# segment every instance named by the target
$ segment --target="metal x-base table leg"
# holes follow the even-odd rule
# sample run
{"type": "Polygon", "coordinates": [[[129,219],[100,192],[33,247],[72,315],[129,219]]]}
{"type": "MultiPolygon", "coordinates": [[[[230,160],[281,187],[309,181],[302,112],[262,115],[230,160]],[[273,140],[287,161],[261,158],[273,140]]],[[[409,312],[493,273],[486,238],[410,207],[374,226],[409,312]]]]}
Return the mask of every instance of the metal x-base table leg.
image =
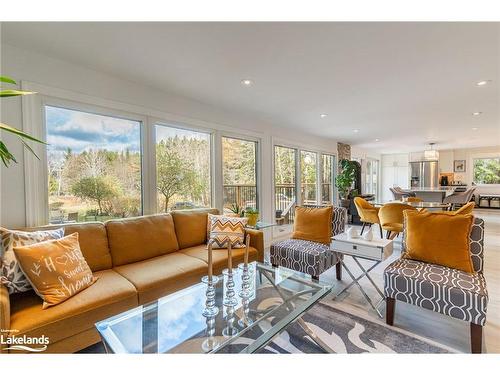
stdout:
{"type": "MultiPolygon", "coordinates": [[[[356,256],[352,255],[348,255],[351,256],[362,271],[362,274],[356,278],[352,273],[345,263],[343,259],[339,260],[346,271],[349,275],[353,281],[339,292],[336,294],[335,298],[347,290],[354,285],[357,285],[364,297],[381,318],[384,317],[377,308],[381,303],[384,299],[384,295],[380,289],[375,283],[369,274],[369,272],[382,262],[369,259],[375,263],[366,270],[359,261],[356,256]],[[359,280],[363,278],[363,277],[367,277],[378,293],[383,299],[375,305],[359,283],[359,280]]],[[[343,255],[347,257],[347,254],[343,255]]]]}

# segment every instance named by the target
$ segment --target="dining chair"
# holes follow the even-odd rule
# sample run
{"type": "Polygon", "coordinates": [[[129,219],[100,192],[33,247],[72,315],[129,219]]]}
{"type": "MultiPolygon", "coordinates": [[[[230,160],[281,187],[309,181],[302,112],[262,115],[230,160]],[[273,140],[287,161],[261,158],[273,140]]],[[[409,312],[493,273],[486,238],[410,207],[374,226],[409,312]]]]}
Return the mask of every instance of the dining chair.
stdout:
{"type": "Polygon", "coordinates": [[[383,239],[383,233],[379,218],[378,211],[379,213],[379,208],[372,205],[364,199],[360,197],[354,197],[354,203],[360,217],[361,222],[363,223],[361,231],[361,235],[362,235],[367,224],[370,228],[372,224],[378,224],[380,229],[380,235],[383,239]]]}
{"type": "Polygon", "coordinates": [[[410,196],[411,197],[407,197],[407,202],[417,202],[415,203],[423,202],[423,199],[418,197],[414,197],[410,196]]]}
{"type": "Polygon", "coordinates": [[[391,187],[389,188],[392,193],[394,197],[394,200],[402,200],[403,197],[409,197],[417,195],[413,192],[409,190],[405,190],[398,186],[394,186],[396,187],[391,187]]]}
{"type": "Polygon", "coordinates": [[[403,231],[403,221],[404,223],[403,212],[406,210],[410,210],[417,211],[417,209],[407,204],[403,203],[388,203],[381,207],[378,213],[379,219],[382,229],[387,230],[386,237],[388,239],[393,239],[397,235],[403,231]]]}
{"type": "Polygon", "coordinates": [[[455,192],[452,194],[448,196],[443,199],[443,203],[447,203],[451,204],[451,208],[453,209],[458,205],[464,205],[468,203],[470,201],[473,194],[476,188],[477,187],[473,187],[464,192],[455,192]]]}
{"type": "Polygon", "coordinates": [[[472,214],[475,206],[475,202],[470,202],[461,207],[457,210],[453,211],[438,211],[436,212],[440,214],[455,215],[461,215],[472,214]]]}

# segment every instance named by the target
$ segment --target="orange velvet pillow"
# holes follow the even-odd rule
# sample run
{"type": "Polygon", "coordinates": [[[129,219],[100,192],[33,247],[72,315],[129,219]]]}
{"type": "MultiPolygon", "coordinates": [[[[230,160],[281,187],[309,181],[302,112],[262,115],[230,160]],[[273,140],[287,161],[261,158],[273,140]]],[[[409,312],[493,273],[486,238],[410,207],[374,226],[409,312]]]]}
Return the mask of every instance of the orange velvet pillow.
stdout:
{"type": "Polygon", "coordinates": [[[294,231],[292,235],[292,239],[302,239],[326,244],[330,244],[332,232],[332,224],[333,206],[317,208],[302,207],[298,206],[295,209],[295,214],[294,231]]]}
{"type": "Polygon", "coordinates": [[[46,241],[27,246],[18,247],[14,247],[14,252],[22,270],[32,285],[37,294],[43,299],[43,309],[59,304],[93,284],[97,279],[93,276],[92,272],[84,258],[80,249],[78,239],[78,234],[77,232],[60,239],[46,241]]]}
{"type": "Polygon", "coordinates": [[[429,212],[422,213],[416,211],[406,210],[404,213],[405,241],[406,247],[405,258],[417,260],[444,266],[470,273],[474,273],[469,246],[469,238],[474,218],[472,215],[442,215],[429,212]]]}

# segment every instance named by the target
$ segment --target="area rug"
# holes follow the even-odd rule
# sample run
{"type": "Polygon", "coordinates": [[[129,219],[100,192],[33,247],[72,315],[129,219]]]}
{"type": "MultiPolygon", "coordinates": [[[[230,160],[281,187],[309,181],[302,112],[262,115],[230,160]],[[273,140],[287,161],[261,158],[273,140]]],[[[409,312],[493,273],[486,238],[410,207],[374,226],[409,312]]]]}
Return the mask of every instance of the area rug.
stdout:
{"type": "MultiPolygon", "coordinates": [[[[309,329],[329,347],[331,352],[340,353],[451,353],[455,350],[394,327],[387,326],[382,319],[368,317],[344,303],[340,303],[335,307],[319,302],[302,317],[309,329]]],[[[326,353],[326,351],[315,343],[301,326],[296,322],[289,325],[287,329],[276,336],[273,341],[260,351],[260,353],[326,353]]],[[[253,341],[251,337],[245,337],[237,340],[231,347],[231,352],[236,353],[242,350],[253,341]]],[[[103,345],[99,343],[83,350],[79,353],[104,353],[103,345]]],[[[273,321],[261,321],[255,331],[255,335],[261,330],[267,330],[273,321]]],[[[200,344],[204,339],[203,334],[190,340],[190,345],[200,344]]],[[[184,352],[181,347],[175,352],[180,353],[184,352]]]]}

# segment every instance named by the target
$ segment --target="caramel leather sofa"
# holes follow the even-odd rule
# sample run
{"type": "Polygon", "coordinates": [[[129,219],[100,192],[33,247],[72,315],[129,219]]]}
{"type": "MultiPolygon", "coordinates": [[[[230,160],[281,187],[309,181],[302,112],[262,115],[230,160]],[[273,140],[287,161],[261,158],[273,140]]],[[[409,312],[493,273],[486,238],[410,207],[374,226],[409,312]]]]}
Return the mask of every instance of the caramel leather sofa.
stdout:
{"type": "MultiPolygon", "coordinates": [[[[4,333],[8,330],[16,336],[25,335],[35,337],[45,335],[51,341],[46,352],[59,353],[72,353],[99,342],[100,338],[94,326],[96,322],[140,305],[151,302],[161,297],[196,283],[207,273],[207,213],[218,213],[217,209],[196,209],[128,219],[111,220],[104,223],[88,223],[63,225],[67,235],[78,231],[81,250],[90,267],[98,279],[94,284],[61,304],[43,310],[41,299],[32,291],[9,296],[5,287],[0,285],[0,328],[4,333]]],[[[263,232],[247,229],[251,237],[249,260],[264,261],[263,232]]],[[[218,249],[213,252],[214,272],[219,273],[227,266],[227,249],[218,249]]],[[[244,249],[233,249],[233,262],[237,264],[243,261],[244,249]]],[[[42,228],[58,228],[62,225],[50,225],[42,228]]],[[[40,227],[24,229],[33,231],[42,229],[40,227]]]]}

